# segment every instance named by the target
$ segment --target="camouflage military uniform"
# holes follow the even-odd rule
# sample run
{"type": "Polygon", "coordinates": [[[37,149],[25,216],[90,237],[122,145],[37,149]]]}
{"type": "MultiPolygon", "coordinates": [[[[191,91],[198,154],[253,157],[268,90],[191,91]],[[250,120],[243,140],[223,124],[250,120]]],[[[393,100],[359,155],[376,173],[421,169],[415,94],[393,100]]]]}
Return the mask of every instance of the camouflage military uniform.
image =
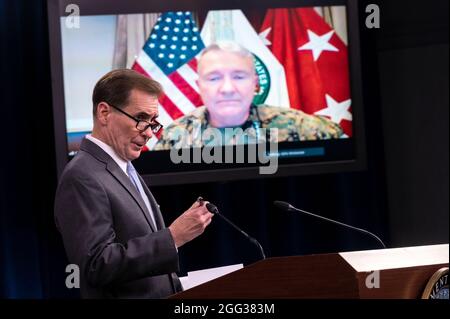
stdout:
{"type": "MultiPolygon", "coordinates": [[[[278,128],[278,142],[293,141],[316,140],[338,138],[343,134],[341,127],[337,124],[324,117],[307,114],[301,111],[289,108],[274,107],[265,105],[251,106],[249,119],[240,127],[248,133],[245,141],[232,139],[223,141],[222,144],[228,145],[233,144],[250,143],[255,142],[258,138],[258,128],[263,128],[267,129],[274,128],[278,128]]],[[[178,142],[181,134],[188,133],[187,145],[198,147],[212,144],[202,141],[202,135],[207,129],[212,127],[208,121],[206,107],[203,106],[196,109],[189,114],[178,119],[164,129],[163,135],[155,146],[154,150],[168,150],[178,142]]],[[[225,129],[218,129],[223,133],[225,129]]],[[[273,140],[272,135],[269,139],[273,140]]]]}

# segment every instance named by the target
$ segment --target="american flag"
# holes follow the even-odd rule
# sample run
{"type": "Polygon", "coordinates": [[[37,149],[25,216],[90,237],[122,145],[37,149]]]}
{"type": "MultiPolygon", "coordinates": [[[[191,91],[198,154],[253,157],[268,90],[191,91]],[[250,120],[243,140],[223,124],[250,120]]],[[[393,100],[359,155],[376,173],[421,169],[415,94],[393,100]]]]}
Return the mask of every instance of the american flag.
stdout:
{"type": "MultiPolygon", "coordinates": [[[[197,78],[197,56],[205,46],[202,40],[197,26],[190,12],[166,12],[159,17],[138,57],[131,68],[157,81],[164,87],[165,95],[159,100],[159,121],[166,127],[176,119],[188,113],[203,104],[195,82],[197,78]]],[[[157,141],[157,137],[153,137],[146,146],[151,149],[157,141]]]]}

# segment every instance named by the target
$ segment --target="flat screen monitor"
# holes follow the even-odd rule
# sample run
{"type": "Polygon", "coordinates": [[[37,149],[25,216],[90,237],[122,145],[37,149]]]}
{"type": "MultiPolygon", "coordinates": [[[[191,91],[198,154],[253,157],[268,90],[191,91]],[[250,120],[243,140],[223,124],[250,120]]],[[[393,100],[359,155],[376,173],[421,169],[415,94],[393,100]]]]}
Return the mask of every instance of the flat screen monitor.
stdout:
{"type": "MultiPolygon", "coordinates": [[[[55,135],[58,175],[79,150],[81,139],[93,129],[92,92],[97,81],[109,71],[122,68],[132,69],[161,83],[165,93],[159,100],[159,121],[164,128],[149,140],[134,165],[149,184],[160,185],[336,172],[364,169],[365,153],[360,65],[357,0],[309,1],[190,1],[170,0],[163,3],[136,0],[78,1],[49,0],[48,5],[55,135]],[[199,77],[198,62],[205,48],[214,43],[236,44],[252,57],[257,82],[250,102],[245,104],[245,88],[239,87],[240,75],[199,77]],[[238,106],[244,108],[245,118],[238,123],[228,124],[238,106]],[[215,104],[210,101],[219,96],[230,96],[230,103],[220,108],[221,100],[215,104]]],[[[222,61],[225,67],[232,67],[228,61],[222,61]]]]}

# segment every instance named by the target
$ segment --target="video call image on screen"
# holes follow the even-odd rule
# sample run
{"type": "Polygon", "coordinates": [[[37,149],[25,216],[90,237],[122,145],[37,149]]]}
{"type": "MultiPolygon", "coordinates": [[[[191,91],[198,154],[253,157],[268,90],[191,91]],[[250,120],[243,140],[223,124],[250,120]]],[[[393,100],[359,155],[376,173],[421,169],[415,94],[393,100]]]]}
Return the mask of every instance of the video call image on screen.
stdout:
{"type": "MultiPolygon", "coordinates": [[[[151,138],[145,147],[145,151],[168,150],[172,144],[167,143],[173,132],[180,128],[188,129],[190,133],[196,130],[200,133],[209,127],[207,109],[204,105],[198,85],[197,62],[202,50],[213,42],[222,41],[237,43],[252,53],[258,81],[248,118],[240,127],[251,135],[262,128],[278,128],[278,142],[282,142],[289,154],[294,154],[297,148],[304,150],[305,141],[326,141],[326,146],[309,148],[312,156],[324,155],[327,145],[333,141],[353,140],[351,81],[350,82],[346,6],[327,7],[276,8],[260,10],[263,14],[246,15],[242,10],[211,10],[201,14],[189,11],[171,11],[159,13],[113,15],[92,15],[80,17],[80,29],[65,28],[64,17],[60,17],[67,140],[69,155],[74,155],[78,150],[82,137],[92,131],[92,91],[97,80],[111,70],[119,68],[131,68],[162,83],[165,94],[159,101],[159,121],[164,127],[162,134],[151,138]]],[[[245,138],[241,143],[247,143],[251,139],[245,138]]]]}

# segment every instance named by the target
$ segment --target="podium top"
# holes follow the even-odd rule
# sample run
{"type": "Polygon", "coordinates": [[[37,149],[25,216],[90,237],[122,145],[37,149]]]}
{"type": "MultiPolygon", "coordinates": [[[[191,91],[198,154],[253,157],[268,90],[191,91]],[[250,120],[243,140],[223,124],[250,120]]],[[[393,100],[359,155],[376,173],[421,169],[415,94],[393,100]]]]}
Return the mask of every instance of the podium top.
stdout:
{"type": "Polygon", "coordinates": [[[340,256],[358,272],[368,272],[378,270],[394,269],[412,267],[419,265],[423,266],[427,265],[442,264],[449,263],[449,244],[442,244],[440,245],[419,246],[398,248],[385,249],[361,251],[356,251],[339,253],[340,256]]]}
{"type": "Polygon", "coordinates": [[[374,250],[339,253],[283,257],[274,257],[262,260],[231,273],[169,297],[174,299],[207,298],[252,298],[256,299],[275,298],[420,298],[428,281],[436,271],[443,267],[448,267],[449,254],[448,249],[448,244],[374,250]]]}

